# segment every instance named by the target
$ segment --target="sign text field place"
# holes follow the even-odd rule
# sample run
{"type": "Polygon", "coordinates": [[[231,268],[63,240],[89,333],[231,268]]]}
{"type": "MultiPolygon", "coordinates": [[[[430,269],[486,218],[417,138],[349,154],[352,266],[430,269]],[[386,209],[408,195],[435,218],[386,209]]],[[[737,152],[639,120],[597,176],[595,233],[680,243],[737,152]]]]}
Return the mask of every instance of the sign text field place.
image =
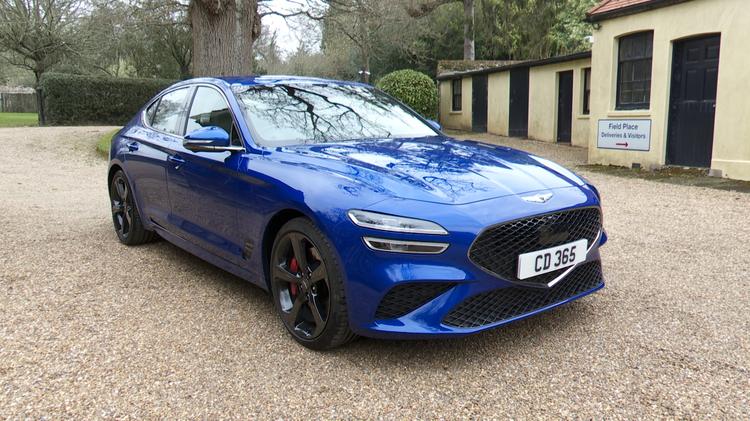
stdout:
{"type": "Polygon", "coordinates": [[[598,120],[597,144],[598,148],[623,150],[646,151],[650,151],[651,127],[651,120],[641,119],[621,120],[623,119],[611,120],[598,120]]]}

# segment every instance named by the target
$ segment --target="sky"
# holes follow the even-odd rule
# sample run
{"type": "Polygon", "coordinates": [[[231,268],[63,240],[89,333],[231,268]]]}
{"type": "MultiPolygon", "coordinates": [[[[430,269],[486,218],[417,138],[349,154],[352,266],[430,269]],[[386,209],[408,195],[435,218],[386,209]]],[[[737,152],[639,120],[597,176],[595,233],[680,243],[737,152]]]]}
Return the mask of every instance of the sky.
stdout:
{"type": "MultiPolygon", "coordinates": [[[[278,45],[284,55],[286,55],[296,50],[302,37],[306,35],[289,27],[284,18],[276,15],[268,15],[262,18],[262,24],[270,29],[270,32],[276,32],[278,45]]],[[[294,8],[300,1],[295,2],[287,0],[272,0],[266,3],[269,9],[277,11],[288,11],[294,8]]]]}

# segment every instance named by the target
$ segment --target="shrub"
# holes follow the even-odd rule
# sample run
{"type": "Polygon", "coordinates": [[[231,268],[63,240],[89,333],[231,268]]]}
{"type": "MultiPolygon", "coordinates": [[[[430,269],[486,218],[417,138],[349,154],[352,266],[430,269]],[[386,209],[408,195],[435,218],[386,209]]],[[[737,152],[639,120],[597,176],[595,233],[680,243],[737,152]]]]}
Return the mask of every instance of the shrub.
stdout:
{"type": "Polygon", "coordinates": [[[133,79],[89,76],[50,73],[44,76],[40,83],[44,98],[44,107],[47,125],[83,125],[87,124],[120,125],[126,124],[146,102],[160,91],[175,81],[160,79],[133,79]]]}
{"type": "Polygon", "coordinates": [[[438,94],[435,82],[426,74],[417,71],[405,69],[392,72],[382,77],[377,83],[377,87],[387,93],[393,96],[412,108],[426,118],[433,119],[437,118],[438,94]]]}

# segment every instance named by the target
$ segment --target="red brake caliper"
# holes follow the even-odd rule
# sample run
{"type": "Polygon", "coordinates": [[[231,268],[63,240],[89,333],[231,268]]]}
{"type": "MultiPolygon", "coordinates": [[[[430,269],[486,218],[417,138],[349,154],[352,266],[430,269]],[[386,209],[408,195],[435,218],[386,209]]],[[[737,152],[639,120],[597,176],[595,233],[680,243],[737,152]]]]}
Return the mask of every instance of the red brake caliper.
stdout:
{"type": "MultiPolygon", "coordinates": [[[[292,257],[290,261],[288,266],[291,273],[296,275],[297,274],[299,270],[299,266],[297,261],[295,257],[292,257]]],[[[296,297],[298,292],[298,288],[297,284],[293,283],[291,284],[290,285],[290,291],[292,298],[296,297]]]]}

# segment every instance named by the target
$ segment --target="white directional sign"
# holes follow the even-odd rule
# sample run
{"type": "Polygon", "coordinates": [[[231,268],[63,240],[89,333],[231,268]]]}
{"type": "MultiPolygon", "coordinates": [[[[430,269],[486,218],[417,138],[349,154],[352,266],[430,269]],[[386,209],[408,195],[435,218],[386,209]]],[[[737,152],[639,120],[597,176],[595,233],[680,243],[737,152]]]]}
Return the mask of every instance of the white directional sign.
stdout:
{"type": "Polygon", "coordinates": [[[650,151],[651,127],[651,120],[640,119],[624,120],[599,120],[597,138],[598,148],[609,149],[644,151],[650,151]]]}

